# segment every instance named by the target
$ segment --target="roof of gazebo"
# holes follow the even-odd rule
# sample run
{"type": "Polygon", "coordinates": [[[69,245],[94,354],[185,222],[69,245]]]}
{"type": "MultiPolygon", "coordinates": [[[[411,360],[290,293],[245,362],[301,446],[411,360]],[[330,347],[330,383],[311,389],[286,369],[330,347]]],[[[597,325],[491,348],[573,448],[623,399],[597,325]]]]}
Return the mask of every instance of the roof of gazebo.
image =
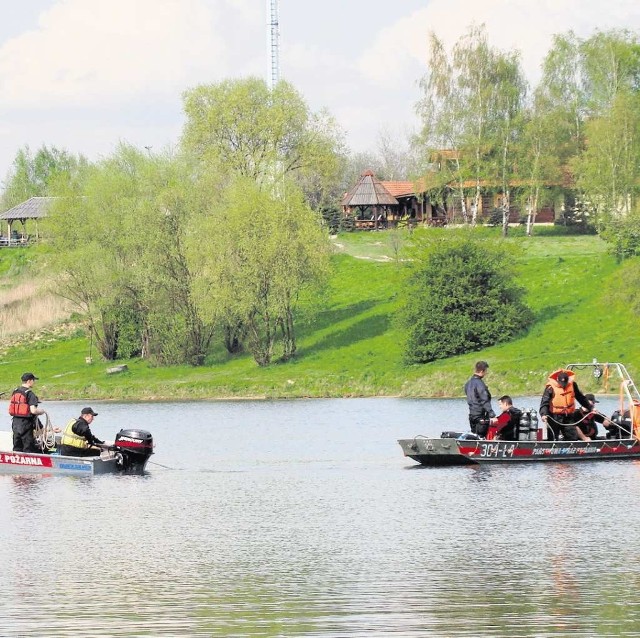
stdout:
{"type": "Polygon", "coordinates": [[[17,205],[1,214],[0,215],[0,220],[10,221],[11,220],[34,219],[43,218],[47,216],[47,212],[52,202],[56,198],[52,197],[32,197],[22,203],[17,205]]]}
{"type": "Polygon", "coordinates": [[[343,198],[341,202],[343,206],[365,206],[388,205],[399,205],[398,201],[384,186],[381,181],[376,178],[372,171],[365,171],[354,186],[343,198]]]}

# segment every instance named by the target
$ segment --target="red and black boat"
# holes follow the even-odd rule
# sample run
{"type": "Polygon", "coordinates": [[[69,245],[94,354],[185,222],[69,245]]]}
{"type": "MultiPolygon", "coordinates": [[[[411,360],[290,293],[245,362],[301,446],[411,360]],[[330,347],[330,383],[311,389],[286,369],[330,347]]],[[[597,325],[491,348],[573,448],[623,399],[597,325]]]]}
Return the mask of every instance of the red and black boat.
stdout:
{"type": "Polygon", "coordinates": [[[592,384],[599,386],[600,391],[608,392],[610,382],[619,383],[620,406],[609,419],[616,426],[609,429],[606,438],[598,438],[588,441],[548,440],[546,425],[538,422],[536,410],[528,410],[528,417],[520,422],[524,425],[519,430],[517,440],[492,440],[482,439],[472,434],[444,432],[437,439],[419,435],[410,439],[398,440],[405,456],[427,466],[460,465],[487,463],[499,463],[631,459],[640,458],[640,394],[624,365],[620,363],[599,363],[595,360],[591,363],[573,363],[564,367],[569,370],[591,369],[593,379],[592,384]]]}

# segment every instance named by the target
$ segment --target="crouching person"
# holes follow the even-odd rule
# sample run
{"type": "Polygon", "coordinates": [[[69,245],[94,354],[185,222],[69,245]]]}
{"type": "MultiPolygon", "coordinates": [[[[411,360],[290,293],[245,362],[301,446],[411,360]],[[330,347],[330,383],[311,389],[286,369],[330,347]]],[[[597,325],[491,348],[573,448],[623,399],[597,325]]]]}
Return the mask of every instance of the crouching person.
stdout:
{"type": "Polygon", "coordinates": [[[95,446],[105,443],[93,435],[89,426],[97,415],[90,407],[82,408],[80,417],[69,422],[64,431],[61,442],[60,453],[67,456],[100,456],[101,449],[95,446]]]}
{"type": "Polygon", "coordinates": [[[499,406],[502,411],[499,416],[491,419],[488,438],[492,439],[507,440],[518,440],[518,430],[520,419],[522,413],[520,409],[514,407],[510,396],[504,395],[498,401],[499,406]]]}

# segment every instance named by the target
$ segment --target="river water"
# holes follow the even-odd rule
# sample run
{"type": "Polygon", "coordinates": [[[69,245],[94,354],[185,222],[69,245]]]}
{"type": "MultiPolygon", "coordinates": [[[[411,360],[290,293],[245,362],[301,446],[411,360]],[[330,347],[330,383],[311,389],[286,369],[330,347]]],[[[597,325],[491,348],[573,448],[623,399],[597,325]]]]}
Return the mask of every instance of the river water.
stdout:
{"type": "MultiPolygon", "coordinates": [[[[99,414],[92,429],[101,438],[112,439],[117,429],[135,426],[152,431],[157,448],[146,476],[61,477],[0,475],[0,637],[48,636],[640,636],[640,608],[637,603],[640,580],[640,462],[632,461],[532,464],[501,467],[423,468],[404,458],[395,439],[459,428],[466,419],[465,403],[458,400],[353,399],[339,400],[125,404],[93,404],[99,414]]],[[[47,403],[46,407],[57,425],[78,414],[81,404],[47,403]]],[[[519,399],[518,407],[535,407],[538,399],[519,399]]],[[[599,405],[608,415],[617,406],[606,400],[599,405]]]]}

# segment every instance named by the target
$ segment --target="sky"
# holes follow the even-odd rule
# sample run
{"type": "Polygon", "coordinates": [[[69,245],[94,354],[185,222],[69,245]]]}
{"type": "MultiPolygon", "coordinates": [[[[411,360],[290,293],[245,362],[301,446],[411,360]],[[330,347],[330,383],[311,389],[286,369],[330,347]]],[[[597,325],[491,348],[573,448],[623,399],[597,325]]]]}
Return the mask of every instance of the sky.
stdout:
{"type": "MultiPolygon", "coordinates": [[[[0,182],[6,177],[18,150],[28,144],[33,153],[44,144],[84,155],[94,161],[110,155],[121,141],[156,151],[177,146],[183,125],[182,93],[189,88],[230,78],[268,75],[266,0],[11,0],[0,0],[0,182]]],[[[578,36],[588,36],[596,29],[627,28],[640,32],[640,2],[636,0],[291,0],[280,0],[281,77],[293,83],[314,111],[327,108],[345,131],[347,144],[354,151],[375,151],[380,133],[397,138],[401,145],[419,126],[414,107],[420,96],[418,83],[428,68],[427,40],[432,31],[450,47],[471,25],[486,24],[491,44],[504,50],[519,49],[525,74],[533,84],[539,79],[541,62],[555,34],[573,29],[578,36]]]]}

